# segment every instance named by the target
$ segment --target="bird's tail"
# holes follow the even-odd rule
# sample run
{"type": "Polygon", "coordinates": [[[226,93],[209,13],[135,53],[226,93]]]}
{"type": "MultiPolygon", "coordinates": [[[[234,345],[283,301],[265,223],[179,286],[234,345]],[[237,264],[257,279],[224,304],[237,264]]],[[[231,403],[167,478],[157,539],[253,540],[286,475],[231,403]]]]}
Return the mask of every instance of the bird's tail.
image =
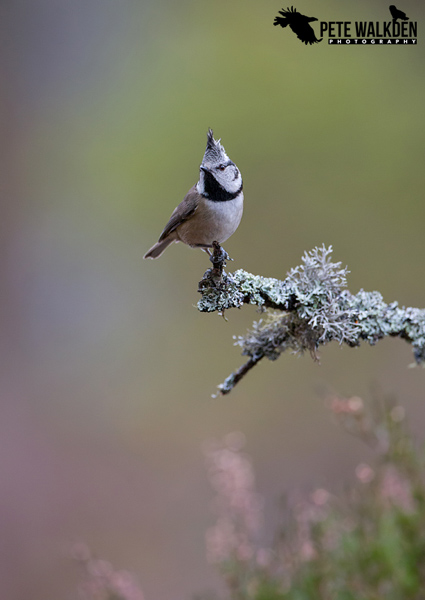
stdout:
{"type": "Polygon", "coordinates": [[[164,251],[172,242],[177,241],[173,238],[168,237],[163,240],[158,242],[145,254],[143,258],[145,259],[149,258],[154,259],[159,257],[164,251]]]}
{"type": "Polygon", "coordinates": [[[288,25],[288,21],[284,18],[276,16],[274,20],[274,26],[279,25],[283,28],[287,26],[288,25]]]}

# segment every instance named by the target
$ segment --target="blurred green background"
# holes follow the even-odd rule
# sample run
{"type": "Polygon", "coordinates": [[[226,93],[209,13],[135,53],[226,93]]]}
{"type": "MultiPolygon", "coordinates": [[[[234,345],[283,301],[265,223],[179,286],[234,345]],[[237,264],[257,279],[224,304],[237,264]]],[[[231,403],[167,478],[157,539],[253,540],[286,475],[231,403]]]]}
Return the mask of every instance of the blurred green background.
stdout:
{"type": "MultiPolygon", "coordinates": [[[[230,267],[282,278],[314,245],[333,244],[334,258],[350,266],[349,289],[379,290],[386,300],[424,307],[425,142],[424,5],[408,1],[399,7],[418,23],[418,47],[327,47],[326,42],[307,48],[290,32],[271,25],[281,5],[272,1],[68,0],[3,0],[0,6],[2,139],[1,298],[2,396],[0,426],[0,596],[9,599],[75,598],[79,574],[68,553],[73,541],[85,541],[94,553],[136,573],[148,600],[184,599],[218,585],[204,554],[204,531],[214,518],[201,448],[204,440],[238,430],[246,434],[268,518],[265,536],[271,536],[279,517],[279,496],[295,488],[335,487],[369,456],[362,444],[336,428],[323,406],[323,396],[332,392],[368,398],[375,387],[393,394],[405,407],[414,432],[420,436],[425,426],[424,371],[406,368],[414,361],[409,346],[396,338],[354,350],[330,346],[322,351],[320,366],[307,357],[282,356],[278,362],[261,364],[226,398],[210,399],[216,385],[243,362],[231,336],[244,333],[258,315],[251,306],[228,314],[228,320],[196,312],[197,283],[209,265],[206,254],[175,244],[157,261],[142,261],[142,256],[156,240],[172,210],[196,180],[210,126],[244,175],[245,213],[241,226],[225,246],[235,261],[230,267]]],[[[389,20],[388,2],[343,4],[328,0],[295,5],[302,13],[324,20],[389,20]]]]}

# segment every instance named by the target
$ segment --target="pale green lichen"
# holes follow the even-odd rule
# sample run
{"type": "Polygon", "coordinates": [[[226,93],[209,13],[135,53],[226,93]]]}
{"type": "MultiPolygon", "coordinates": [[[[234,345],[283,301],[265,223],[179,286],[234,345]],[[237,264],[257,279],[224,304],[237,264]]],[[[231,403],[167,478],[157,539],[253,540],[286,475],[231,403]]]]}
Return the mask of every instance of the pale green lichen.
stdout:
{"type": "Polygon", "coordinates": [[[307,349],[314,357],[319,346],[334,341],[351,346],[358,346],[362,340],[372,345],[386,336],[398,336],[412,344],[416,363],[425,363],[425,309],[399,307],[397,301],[386,305],[380,293],[361,290],[354,296],[346,289],[348,268],[341,268],[341,263],[331,263],[332,247],[322,246],[304,254],[302,258],[303,264],[291,270],[285,280],[257,276],[240,269],[227,277],[221,289],[211,287],[202,290],[202,297],[198,303],[199,310],[205,312],[220,311],[241,306],[245,303],[256,305],[263,309],[270,308],[282,312],[271,313],[253,324],[253,329],[246,335],[237,339],[236,343],[242,347],[242,353],[250,357],[249,369],[244,365],[219,387],[221,393],[228,393],[247,371],[263,357],[274,360],[283,352],[288,349],[296,353],[302,353],[307,349]]]}
{"type": "Polygon", "coordinates": [[[224,286],[220,287],[208,287],[201,290],[202,297],[198,302],[198,309],[202,312],[212,312],[217,311],[221,312],[231,308],[239,308],[245,303],[256,305],[260,307],[271,307],[284,309],[285,302],[287,302],[289,295],[284,282],[276,279],[259,276],[254,275],[243,270],[239,270],[230,275],[226,275],[224,281],[224,286]]]}

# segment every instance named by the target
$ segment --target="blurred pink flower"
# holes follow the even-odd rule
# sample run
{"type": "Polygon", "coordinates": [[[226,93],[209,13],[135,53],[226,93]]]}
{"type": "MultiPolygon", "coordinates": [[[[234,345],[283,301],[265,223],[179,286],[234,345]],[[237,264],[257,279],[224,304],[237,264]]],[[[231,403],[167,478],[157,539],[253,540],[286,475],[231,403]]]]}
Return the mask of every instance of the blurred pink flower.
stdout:
{"type": "Polygon", "coordinates": [[[362,399],[356,396],[349,398],[342,398],[335,396],[328,400],[329,407],[334,414],[343,414],[358,415],[362,413],[364,408],[364,404],[362,399]]]}
{"type": "Polygon", "coordinates": [[[236,432],[226,436],[222,442],[213,442],[205,446],[205,450],[209,479],[216,493],[214,501],[214,510],[217,516],[217,520],[214,526],[208,529],[206,534],[207,558],[212,563],[220,563],[227,560],[235,559],[241,561],[249,561],[258,555],[255,542],[263,522],[263,500],[255,491],[255,479],[253,470],[250,460],[241,451],[244,444],[244,435],[236,432]]]}
{"type": "Polygon", "coordinates": [[[364,463],[360,463],[355,469],[355,473],[360,482],[365,484],[369,483],[374,479],[375,475],[375,474],[372,468],[368,465],[364,463]]]}
{"type": "Polygon", "coordinates": [[[145,600],[140,587],[133,576],[127,570],[115,570],[110,562],[105,560],[93,558],[88,547],[84,544],[80,543],[73,546],[72,553],[73,557],[85,566],[85,580],[79,585],[79,592],[81,600],[145,600]]]}
{"type": "Polygon", "coordinates": [[[388,502],[400,508],[405,512],[413,512],[415,507],[411,486],[407,478],[406,479],[394,465],[387,465],[385,468],[382,479],[380,489],[381,496],[384,502],[388,502]]]}

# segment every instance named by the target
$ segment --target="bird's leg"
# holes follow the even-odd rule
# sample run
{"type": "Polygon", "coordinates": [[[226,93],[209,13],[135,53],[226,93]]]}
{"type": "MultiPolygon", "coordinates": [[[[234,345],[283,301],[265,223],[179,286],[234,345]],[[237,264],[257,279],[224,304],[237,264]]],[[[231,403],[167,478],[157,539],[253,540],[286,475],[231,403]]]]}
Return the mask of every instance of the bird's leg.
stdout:
{"type": "Polygon", "coordinates": [[[220,245],[217,241],[213,241],[212,245],[213,249],[213,254],[210,253],[210,260],[213,264],[213,268],[206,271],[200,283],[199,281],[199,290],[212,285],[215,287],[219,287],[224,284],[223,274],[226,276],[223,269],[226,265],[226,260],[231,260],[228,254],[220,245]]]}
{"type": "Polygon", "coordinates": [[[213,263],[212,275],[213,279],[217,279],[220,281],[222,280],[223,270],[224,266],[226,266],[226,261],[228,258],[228,254],[220,245],[217,241],[213,241],[213,253],[209,260],[213,263]]]}

